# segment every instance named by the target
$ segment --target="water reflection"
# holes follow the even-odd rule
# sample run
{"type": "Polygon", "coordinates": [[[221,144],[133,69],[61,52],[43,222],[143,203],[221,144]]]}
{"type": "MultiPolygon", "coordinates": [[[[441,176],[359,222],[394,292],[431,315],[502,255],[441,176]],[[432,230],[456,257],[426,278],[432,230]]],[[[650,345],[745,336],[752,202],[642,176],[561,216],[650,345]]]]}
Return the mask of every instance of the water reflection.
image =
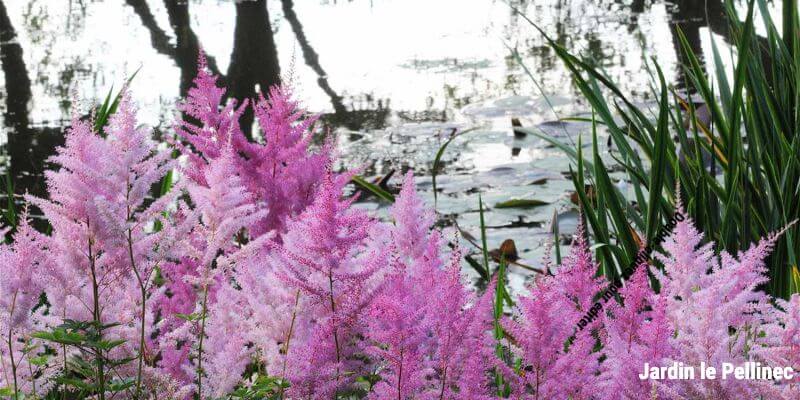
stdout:
{"type": "MultiPolygon", "coordinates": [[[[651,101],[643,54],[655,56],[670,80],[680,86],[683,55],[677,44],[678,26],[698,53],[707,52],[709,35],[725,40],[729,35],[721,0],[512,0],[511,5],[499,0],[383,0],[323,1],[261,0],[237,2],[213,0],[89,0],[62,2],[47,0],[0,0],[0,54],[3,72],[0,107],[5,135],[4,150],[10,157],[10,171],[17,179],[17,191],[42,192],[42,161],[62,139],[61,132],[70,116],[72,92],[82,99],[102,99],[112,85],[141,67],[132,87],[145,123],[168,130],[174,117],[174,102],[186,94],[195,74],[198,50],[205,49],[210,67],[228,87],[229,98],[254,98],[256,91],[288,77],[310,111],[323,113],[322,123],[339,133],[344,165],[364,167],[367,175],[383,175],[390,171],[412,169],[428,177],[435,152],[453,128],[482,126],[473,136],[454,142],[445,158],[441,179],[440,212],[458,219],[461,227],[474,223],[478,191],[488,203],[508,197],[534,197],[556,204],[571,184],[562,175],[568,164],[561,154],[533,138],[513,137],[511,118],[570,139],[586,128],[577,123],[555,123],[551,103],[560,115],[578,115],[587,111],[567,72],[541,36],[514,9],[529,16],[562,45],[596,61],[623,90],[643,102],[651,101]],[[551,100],[544,102],[534,84],[510,54],[508,47],[515,48],[551,100]]],[[[516,242],[523,253],[536,248],[533,242],[545,234],[539,227],[552,216],[554,206],[522,214],[512,210],[490,214],[497,242],[512,234],[527,237],[527,243],[516,242]]],[[[430,194],[430,181],[423,177],[420,183],[430,194]]]]}
{"type": "Polygon", "coordinates": [[[23,57],[23,50],[17,38],[17,32],[12,24],[5,4],[0,0],[0,62],[6,83],[4,93],[5,103],[4,118],[6,138],[5,149],[8,159],[7,172],[14,177],[19,190],[31,192],[38,195],[44,192],[44,184],[41,178],[44,167],[43,160],[53,152],[54,148],[63,142],[63,138],[58,127],[43,127],[35,128],[31,126],[28,108],[32,98],[31,81],[23,57]]]}

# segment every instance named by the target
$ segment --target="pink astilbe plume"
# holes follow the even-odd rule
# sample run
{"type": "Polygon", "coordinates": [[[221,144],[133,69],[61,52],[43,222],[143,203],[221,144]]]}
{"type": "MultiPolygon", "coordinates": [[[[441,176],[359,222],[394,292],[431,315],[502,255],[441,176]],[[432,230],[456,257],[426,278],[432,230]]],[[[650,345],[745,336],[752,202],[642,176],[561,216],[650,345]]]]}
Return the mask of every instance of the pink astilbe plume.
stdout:
{"type": "MultiPolygon", "coordinates": [[[[166,274],[169,280],[157,301],[157,307],[162,313],[158,327],[161,332],[159,347],[162,353],[161,368],[186,384],[203,380],[219,370],[202,366],[217,355],[215,348],[200,349],[201,339],[206,340],[210,334],[206,329],[206,321],[212,313],[218,300],[230,306],[228,298],[220,299],[220,294],[229,295],[234,293],[227,289],[233,272],[219,264],[222,256],[233,254],[240,248],[235,238],[246,233],[245,227],[264,216],[264,212],[255,206],[243,185],[235,165],[235,156],[229,142],[218,157],[210,162],[203,175],[205,184],[187,183],[187,189],[195,206],[194,213],[187,212],[187,219],[194,219],[198,213],[200,221],[186,238],[181,263],[168,264],[166,274]],[[181,317],[187,309],[191,318],[181,317]],[[197,376],[197,371],[202,371],[203,376],[197,376]]],[[[220,319],[208,325],[219,331],[224,323],[234,321],[230,319],[220,319]]],[[[204,390],[199,396],[204,399],[208,392],[204,390]]],[[[234,331],[239,334],[244,334],[239,330],[234,331]]]]}
{"type": "Polygon", "coordinates": [[[486,372],[493,357],[493,342],[488,332],[492,317],[491,291],[478,300],[465,288],[460,275],[460,252],[455,250],[449,262],[443,261],[439,251],[443,245],[440,232],[432,230],[433,216],[416,193],[412,174],[409,172],[392,210],[394,225],[390,230],[392,269],[381,292],[370,307],[368,337],[374,344],[368,348],[368,353],[381,363],[381,381],[376,384],[370,398],[384,399],[441,398],[478,399],[487,397],[490,392],[486,372]]]}
{"type": "Polygon", "coordinates": [[[371,246],[367,239],[377,223],[365,213],[350,207],[352,200],[341,200],[342,189],[349,177],[328,174],[316,193],[314,203],[298,216],[289,220],[282,244],[272,244],[278,260],[278,277],[292,289],[300,291],[303,312],[298,316],[303,326],[308,326],[307,333],[300,333],[292,342],[287,359],[288,377],[292,385],[288,394],[293,398],[330,398],[338,390],[348,387],[365,367],[363,360],[358,356],[362,351],[363,344],[356,338],[363,333],[363,312],[371,301],[379,285],[377,278],[379,271],[386,263],[385,251],[380,246],[371,246]]]}
{"type": "MultiPolygon", "coordinates": [[[[412,263],[422,261],[427,252],[431,251],[430,247],[432,243],[430,239],[431,231],[435,218],[434,213],[424,205],[423,201],[417,194],[412,170],[406,176],[400,193],[396,198],[392,215],[394,222],[391,239],[397,248],[397,252],[404,260],[408,260],[412,263]]],[[[438,247],[434,250],[438,256],[438,247]]],[[[430,253],[424,258],[430,258],[430,253]]]]}
{"type": "Polygon", "coordinates": [[[121,193],[114,191],[120,186],[105,172],[115,161],[113,147],[104,139],[93,132],[90,122],[75,119],[67,130],[65,146],[58,149],[57,155],[50,159],[59,166],[59,170],[45,172],[50,200],[28,197],[29,201],[41,209],[52,227],[52,236],[48,239],[49,255],[48,272],[42,276],[48,289],[48,300],[51,304],[51,313],[57,316],[79,320],[88,320],[92,319],[91,263],[100,286],[107,287],[125,273],[125,265],[121,263],[117,251],[106,257],[103,248],[119,246],[119,240],[112,233],[114,227],[107,224],[108,220],[101,209],[106,203],[120,200],[121,193]],[[98,199],[107,199],[101,204],[98,199]]]}
{"type": "Polygon", "coordinates": [[[380,374],[382,379],[376,385],[370,397],[380,399],[396,398],[405,399],[413,398],[424,388],[427,373],[426,356],[427,344],[431,341],[426,320],[429,309],[421,300],[412,286],[411,278],[407,282],[400,273],[389,277],[386,289],[370,306],[368,339],[376,343],[367,349],[368,353],[385,364],[380,374]]]}
{"type": "MultiPolygon", "coordinates": [[[[160,319],[156,326],[160,333],[159,337],[151,341],[152,345],[158,352],[159,358],[158,367],[166,374],[171,376],[177,381],[187,385],[191,384],[194,374],[193,370],[189,362],[189,357],[193,343],[191,339],[190,325],[183,316],[192,314],[198,301],[197,288],[193,283],[198,281],[200,277],[200,264],[196,259],[185,257],[177,262],[169,262],[162,265],[161,272],[164,283],[161,289],[153,298],[154,310],[160,315],[160,319]]],[[[214,299],[217,286],[213,285],[210,290],[209,298],[214,299]]]]}
{"type": "Polygon", "coordinates": [[[520,314],[513,320],[504,321],[503,327],[517,343],[524,370],[521,376],[515,378],[516,394],[522,398],[533,395],[539,398],[554,398],[589,399],[596,395],[597,374],[599,370],[599,354],[593,353],[595,338],[590,332],[599,325],[597,319],[580,332],[574,332],[575,325],[589,310],[594,303],[593,297],[601,290],[600,279],[595,277],[597,266],[593,261],[582,222],[578,227],[577,236],[569,256],[564,259],[554,276],[545,275],[538,280],[528,296],[521,298],[518,302],[520,314]],[[568,339],[574,334],[574,339],[567,345],[568,339]]]}
{"type": "MultiPolygon", "coordinates": [[[[227,371],[228,376],[240,377],[248,361],[259,363],[269,374],[282,379],[286,377],[284,353],[287,345],[298,337],[306,337],[308,330],[307,324],[311,321],[305,319],[297,320],[296,316],[300,311],[298,301],[301,290],[286,286],[278,275],[282,261],[272,251],[272,235],[263,235],[244,246],[234,254],[223,261],[233,272],[233,279],[238,289],[230,292],[230,299],[213,307],[210,317],[210,337],[218,335],[221,341],[227,341],[234,329],[238,330],[233,341],[237,343],[236,351],[228,351],[217,361],[212,361],[221,372],[227,371]],[[222,319],[230,317],[236,318],[231,323],[218,324],[216,320],[219,313],[222,319]],[[235,310],[235,315],[231,315],[231,310],[235,310]]],[[[233,379],[221,379],[220,383],[234,384],[233,379]]]]}
{"type": "MultiPolygon", "coordinates": [[[[126,89],[122,90],[118,111],[110,119],[103,136],[94,132],[90,121],[74,120],[66,135],[66,143],[51,160],[60,169],[46,172],[49,200],[27,196],[29,201],[40,208],[52,226],[52,235],[46,238],[47,258],[40,278],[47,294],[51,327],[63,319],[119,324],[103,331],[104,338],[125,340],[124,345],[117,347],[106,356],[111,359],[141,356],[141,364],[145,362],[142,334],[146,337],[151,333],[152,311],[147,303],[147,295],[155,268],[172,254],[186,227],[175,227],[163,216],[178,194],[177,189],[154,201],[149,195],[150,189],[174,167],[168,150],[159,150],[148,129],[136,125],[136,110],[126,89]],[[151,229],[156,222],[164,228],[159,231],[151,229]]],[[[116,373],[137,377],[137,366],[133,364],[116,373]]]]}
{"type": "Polygon", "coordinates": [[[180,143],[176,143],[181,152],[188,157],[190,166],[185,171],[188,177],[197,183],[203,185],[207,184],[204,171],[208,162],[220,156],[225,146],[230,142],[236,148],[249,146],[239,124],[239,120],[248,104],[246,99],[237,108],[237,102],[234,98],[225,105],[221,105],[226,89],[217,85],[217,77],[210,72],[207,65],[205,54],[201,52],[198,59],[198,73],[194,80],[194,87],[190,88],[186,100],[178,104],[178,110],[194,120],[179,120],[175,127],[176,132],[191,148],[180,143]]]}
{"type": "Polygon", "coordinates": [[[650,380],[641,380],[639,376],[645,363],[657,367],[663,366],[665,358],[675,357],[676,353],[670,341],[673,330],[666,316],[666,297],[655,293],[649,288],[647,273],[647,263],[641,263],[631,278],[619,292],[623,305],[612,301],[608,303],[610,312],[603,315],[605,333],[602,337],[603,354],[607,357],[601,366],[601,372],[598,381],[601,398],[608,399],[626,399],[635,400],[659,395],[663,396],[650,380]]]}
{"type": "Polygon", "coordinates": [[[253,202],[269,211],[263,217],[248,227],[253,238],[268,232],[275,232],[280,239],[286,219],[303,211],[313,200],[313,195],[325,174],[325,165],[330,161],[331,145],[325,145],[319,153],[310,152],[311,128],[317,117],[304,118],[304,112],[292,98],[288,89],[281,87],[269,87],[269,99],[260,94],[260,99],[249,102],[245,100],[237,109],[235,100],[231,100],[224,106],[219,105],[226,89],[216,86],[216,78],[207,70],[204,57],[201,53],[199,69],[194,88],[190,89],[188,98],[178,108],[196,121],[181,120],[175,129],[187,145],[177,144],[183,154],[187,155],[191,166],[186,173],[193,181],[201,185],[207,185],[204,173],[208,163],[222,154],[225,146],[231,145],[235,153],[234,166],[253,202]],[[249,103],[253,109],[261,132],[260,142],[249,142],[239,126],[239,119],[249,103]]]}
{"type": "MultiPolygon", "coordinates": [[[[66,143],[51,160],[60,168],[46,173],[50,200],[27,196],[29,201],[40,208],[52,226],[52,234],[41,239],[48,250],[37,278],[46,293],[48,303],[46,325],[39,329],[51,329],[67,319],[112,325],[102,330],[103,340],[121,340],[122,344],[103,354],[103,358],[110,360],[131,358],[137,361],[116,368],[114,372],[119,379],[134,379],[137,392],[146,385],[171,386],[170,382],[154,374],[150,361],[153,357],[147,338],[153,334],[154,313],[148,300],[155,269],[173,255],[184,233],[188,232],[188,226],[176,226],[165,216],[179,193],[176,189],[157,199],[150,197],[150,189],[175,167],[169,151],[159,148],[151,136],[151,130],[137,125],[135,108],[126,87],[120,94],[118,110],[110,118],[103,135],[93,131],[92,121],[73,120],[72,125],[67,131],[66,143]],[[153,229],[157,225],[163,229],[153,229]]],[[[56,346],[55,350],[59,356],[52,359],[60,365],[71,355],[80,355],[76,348],[56,346]]]]}
{"type": "Polygon", "coordinates": [[[424,399],[461,399],[474,400],[495,398],[491,395],[489,368],[494,362],[494,340],[490,333],[493,319],[493,307],[494,291],[490,289],[477,299],[464,285],[461,278],[461,253],[457,248],[453,253],[446,269],[436,278],[438,282],[429,300],[433,304],[428,323],[435,341],[431,353],[431,363],[434,373],[433,385],[425,390],[420,397],[424,399]]]}
{"type": "Polygon", "coordinates": [[[51,373],[32,363],[31,360],[44,352],[44,347],[30,335],[43,327],[41,310],[33,311],[39,301],[42,289],[35,275],[40,272],[45,258],[44,239],[29,225],[26,212],[22,217],[11,245],[0,244],[0,336],[2,340],[0,346],[0,387],[16,390],[19,395],[32,394],[32,389],[38,385],[40,389],[49,387],[48,379],[51,373]]]}
{"type": "Polygon", "coordinates": [[[203,371],[208,377],[208,390],[204,392],[206,396],[213,399],[224,398],[226,394],[231,392],[241,380],[246,367],[251,361],[255,361],[255,356],[249,345],[251,335],[248,315],[249,311],[249,304],[241,291],[228,284],[222,284],[215,294],[215,300],[209,306],[204,347],[204,366],[203,371]]]}
{"type": "Polygon", "coordinates": [[[788,400],[800,398],[800,354],[800,294],[794,294],[787,300],[777,299],[776,301],[782,312],[778,311],[776,320],[764,326],[763,330],[765,338],[770,345],[755,349],[757,359],[765,365],[783,367],[791,367],[794,372],[794,378],[780,381],[777,386],[770,382],[763,386],[764,391],[768,394],[767,398],[788,400]]]}
{"type": "MultiPolygon", "coordinates": [[[[661,285],[661,293],[666,299],[666,315],[674,333],[670,341],[677,354],[668,362],[679,361],[689,365],[699,365],[704,361],[706,365],[721,366],[724,361],[738,365],[751,359],[748,349],[766,345],[766,339],[759,335],[760,325],[773,319],[773,309],[769,302],[769,297],[756,288],[767,280],[764,260],[771,250],[779,235],[774,233],[735,257],[723,251],[718,259],[714,254],[711,243],[701,246],[702,235],[695,228],[688,217],[676,224],[672,234],[663,242],[664,254],[656,253],[656,258],[664,264],[664,272],[656,275],[661,285]]],[[[709,380],[670,380],[658,388],[667,391],[671,397],[696,398],[737,399],[745,395],[750,398],[757,398],[762,392],[752,380],[723,379],[709,380]]],[[[680,206],[676,212],[684,214],[680,206]]]]}
{"type": "Polygon", "coordinates": [[[262,93],[258,102],[254,102],[253,107],[265,144],[251,143],[249,147],[242,150],[250,161],[243,172],[249,176],[249,188],[269,211],[267,218],[253,227],[254,236],[270,231],[282,232],[285,226],[286,219],[301,212],[312,203],[315,191],[325,177],[327,164],[331,162],[332,144],[326,144],[318,154],[310,151],[312,125],[318,120],[316,116],[303,118],[304,112],[293,98],[288,88],[275,86],[269,89],[269,100],[265,99],[262,93]]]}

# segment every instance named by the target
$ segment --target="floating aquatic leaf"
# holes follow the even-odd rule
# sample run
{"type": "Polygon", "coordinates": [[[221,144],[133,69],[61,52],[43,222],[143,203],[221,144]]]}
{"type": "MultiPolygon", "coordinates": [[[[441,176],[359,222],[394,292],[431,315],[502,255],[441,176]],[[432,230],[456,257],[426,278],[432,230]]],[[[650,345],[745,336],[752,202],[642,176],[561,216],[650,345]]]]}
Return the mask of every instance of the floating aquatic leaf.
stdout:
{"type": "Polygon", "coordinates": [[[533,199],[511,199],[496,204],[495,208],[505,209],[503,208],[531,208],[543,206],[550,203],[541,200],[533,199]]]}

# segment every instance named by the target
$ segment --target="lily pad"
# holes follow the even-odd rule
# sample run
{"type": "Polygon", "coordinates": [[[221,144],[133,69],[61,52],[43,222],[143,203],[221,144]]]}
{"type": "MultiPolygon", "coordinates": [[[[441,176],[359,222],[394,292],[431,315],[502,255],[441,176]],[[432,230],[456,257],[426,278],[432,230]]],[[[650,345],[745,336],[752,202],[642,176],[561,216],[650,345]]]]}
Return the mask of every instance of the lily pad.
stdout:
{"type": "Polygon", "coordinates": [[[550,203],[541,200],[533,199],[511,199],[496,204],[495,208],[501,209],[506,208],[532,208],[547,205],[550,203]]]}

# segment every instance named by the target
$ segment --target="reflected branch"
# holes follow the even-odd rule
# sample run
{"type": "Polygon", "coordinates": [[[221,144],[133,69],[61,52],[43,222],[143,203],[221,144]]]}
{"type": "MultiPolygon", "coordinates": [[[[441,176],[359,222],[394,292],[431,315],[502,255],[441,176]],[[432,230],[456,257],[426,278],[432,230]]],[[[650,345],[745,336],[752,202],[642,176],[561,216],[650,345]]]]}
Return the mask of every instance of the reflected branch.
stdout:
{"type": "Polygon", "coordinates": [[[64,142],[60,129],[52,128],[35,129],[31,127],[28,106],[32,98],[31,81],[23,57],[23,50],[17,38],[17,33],[12,25],[4,3],[0,0],[0,60],[5,82],[5,124],[9,127],[6,148],[10,159],[9,172],[14,179],[17,193],[28,192],[41,196],[45,191],[42,176],[44,168],[43,160],[53,153],[54,148],[64,142]]]}
{"type": "MultiPolygon", "coordinates": [[[[269,87],[280,83],[280,71],[277,50],[266,4],[266,0],[254,0],[256,1],[236,2],[236,20],[233,49],[227,75],[228,91],[226,96],[238,99],[255,98],[257,84],[265,94],[269,87]]],[[[252,108],[247,108],[242,118],[242,129],[250,138],[254,118],[252,108]]]]}
{"type": "MultiPolygon", "coordinates": [[[[201,48],[199,40],[196,34],[192,29],[190,19],[189,4],[187,0],[164,0],[164,4],[167,11],[169,22],[176,37],[176,42],[174,60],[181,70],[181,83],[180,90],[181,96],[185,96],[192,85],[192,81],[197,73],[197,58],[201,48]]],[[[226,77],[221,73],[213,56],[206,54],[208,66],[212,73],[220,77],[221,84],[224,84],[226,77]]]]}
{"type": "MultiPolygon", "coordinates": [[[[160,54],[168,56],[174,61],[181,71],[180,93],[183,97],[190,87],[196,72],[196,60],[200,47],[198,38],[191,28],[188,7],[188,2],[176,0],[165,0],[164,3],[167,10],[169,20],[176,37],[176,44],[171,43],[171,39],[165,31],[160,28],[146,1],[142,0],[126,0],[126,4],[132,8],[150,34],[152,47],[160,54]]],[[[214,74],[221,75],[214,57],[207,56],[209,67],[214,74]]]]}
{"type": "Polygon", "coordinates": [[[319,56],[310,45],[304,32],[302,25],[293,9],[293,0],[282,0],[282,7],[284,15],[291,27],[296,37],[301,49],[305,62],[318,76],[317,81],[321,89],[330,97],[335,113],[345,113],[346,109],[342,102],[342,97],[337,94],[330,86],[327,79],[327,74],[321,66],[319,62],[319,56]]]}
{"type": "Polygon", "coordinates": [[[29,126],[28,105],[32,97],[31,86],[31,81],[23,59],[22,47],[16,39],[17,35],[9,17],[4,3],[0,0],[0,58],[5,79],[6,99],[6,123],[19,132],[26,130],[29,126]]]}

